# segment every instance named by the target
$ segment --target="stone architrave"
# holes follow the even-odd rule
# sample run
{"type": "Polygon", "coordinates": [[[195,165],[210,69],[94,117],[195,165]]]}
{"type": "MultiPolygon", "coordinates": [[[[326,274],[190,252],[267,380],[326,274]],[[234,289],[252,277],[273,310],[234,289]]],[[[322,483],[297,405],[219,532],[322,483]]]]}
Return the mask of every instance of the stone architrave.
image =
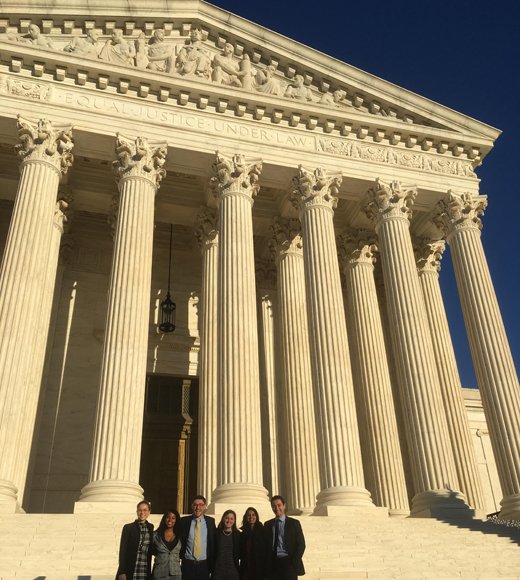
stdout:
{"type": "Polygon", "coordinates": [[[295,189],[292,197],[295,207],[300,210],[304,256],[304,265],[316,416],[321,490],[317,497],[316,515],[332,515],[358,508],[376,509],[365,487],[352,377],[349,356],[347,332],[333,222],[334,209],[337,205],[337,194],[342,179],[340,175],[328,176],[322,168],[310,172],[301,166],[294,180],[295,189]]]}
{"type": "Polygon", "coordinates": [[[486,198],[482,196],[473,196],[469,193],[458,194],[451,191],[438,204],[432,220],[443,233],[449,243],[471,351],[503,495],[500,517],[504,519],[520,519],[520,388],[518,379],[480,236],[482,225],[480,218],[487,204],[486,198]]]}
{"type": "Polygon", "coordinates": [[[154,200],[159,185],[166,173],[163,167],[167,152],[166,143],[152,143],[140,137],[133,141],[118,134],[116,148],[118,159],[114,164],[120,195],[110,282],[100,385],[89,482],[82,490],[80,500],[75,505],[75,512],[127,511],[143,498],[143,490],[139,484],[139,476],[148,344],[154,221],[154,200]]]}
{"type": "Polygon", "coordinates": [[[387,358],[374,278],[374,252],[376,248],[376,237],[374,233],[363,230],[351,230],[346,228],[338,239],[338,253],[346,281],[347,308],[346,313],[349,333],[358,417],[361,429],[360,437],[364,453],[365,477],[375,505],[388,508],[390,515],[405,516],[410,512],[400,446],[387,358]]]}
{"type": "Polygon", "coordinates": [[[367,192],[363,212],[374,222],[379,241],[394,349],[399,377],[402,404],[412,465],[415,495],[412,501],[412,516],[429,517],[448,513],[462,515],[470,513],[463,494],[458,491],[459,485],[442,400],[427,315],[417,273],[409,229],[413,202],[417,193],[416,186],[402,187],[399,182],[384,183],[378,179],[374,187],[367,192]]]}
{"type": "Polygon", "coordinates": [[[20,509],[17,493],[25,480],[29,459],[29,450],[23,442],[32,436],[35,420],[36,406],[27,402],[37,401],[38,393],[31,392],[40,384],[33,373],[37,366],[36,353],[45,348],[49,321],[47,313],[52,308],[52,296],[44,286],[56,271],[56,264],[51,264],[49,260],[53,238],[52,234],[59,180],[72,164],[72,126],[54,126],[50,121],[41,120],[36,124],[18,117],[18,132],[22,144],[15,146],[20,158],[20,179],[0,273],[0,450],[0,511],[14,512],[20,509]],[[54,273],[48,272],[54,266],[54,273]],[[42,327],[45,319],[47,327],[42,327]]]}
{"type": "Polygon", "coordinates": [[[213,492],[211,509],[218,512],[221,507],[252,505],[267,507],[267,491],[263,485],[260,413],[258,341],[252,213],[253,198],[259,190],[258,180],[262,167],[261,161],[247,161],[242,154],[229,157],[217,153],[217,157],[212,167],[213,175],[211,183],[219,208],[219,277],[218,284],[219,306],[218,314],[219,326],[218,349],[218,423],[221,427],[218,442],[220,459],[217,476],[217,488],[213,492]]]}
{"type": "Polygon", "coordinates": [[[68,222],[71,216],[72,191],[70,187],[60,185],[55,207],[51,237],[48,246],[48,255],[42,299],[39,314],[39,325],[38,336],[43,338],[37,342],[33,351],[32,370],[28,396],[25,403],[25,413],[22,419],[24,423],[21,433],[15,478],[15,483],[19,490],[18,494],[20,503],[23,497],[28,471],[26,458],[30,456],[33,439],[33,428],[35,424],[39,399],[43,383],[43,373],[47,349],[47,339],[51,322],[51,316],[54,300],[54,294],[58,273],[58,264],[62,237],[68,226],[68,222]]]}
{"type": "Polygon", "coordinates": [[[445,247],[444,240],[412,239],[420,283],[424,297],[432,338],[433,346],[446,417],[461,491],[466,495],[469,506],[477,510],[485,510],[485,501],[473,443],[454,351],[439,283],[440,260],[445,247]]]}
{"type": "Polygon", "coordinates": [[[217,421],[217,407],[218,403],[217,390],[218,367],[217,363],[218,317],[218,217],[216,209],[202,207],[196,219],[195,234],[201,247],[202,259],[202,288],[200,304],[200,349],[198,441],[198,493],[202,494],[209,504],[213,490],[217,487],[217,440],[218,436],[217,421]]]}
{"type": "Polygon", "coordinates": [[[283,386],[282,393],[284,440],[287,450],[285,462],[285,476],[290,514],[309,514],[313,512],[317,495],[320,490],[315,418],[305,289],[305,279],[300,220],[276,218],[274,225],[270,228],[271,234],[269,245],[278,270],[278,297],[280,316],[281,347],[283,364],[283,386]]]}

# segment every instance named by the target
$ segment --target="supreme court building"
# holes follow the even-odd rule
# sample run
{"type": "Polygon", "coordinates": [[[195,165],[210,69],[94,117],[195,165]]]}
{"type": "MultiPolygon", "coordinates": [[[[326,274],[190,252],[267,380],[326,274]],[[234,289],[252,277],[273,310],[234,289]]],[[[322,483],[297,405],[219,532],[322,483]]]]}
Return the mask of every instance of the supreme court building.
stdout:
{"type": "Polygon", "coordinates": [[[270,494],[286,494],[290,513],[324,515],[379,512],[396,516],[501,512],[501,518],[520,518],[520,389],[480,236],[487,201],[474,171],[491,149],[499,131],[199,0],[144,0],[93,2],[0,0],[0,319],[0,511],[7,513],[129,513],[144,495],[160,512],[174,503],[184,513],[194,492],[205,494],[214,514],[229,506],[254,505],[266,511],[270,494]],[[449,243],[485,418],[477,431],[466,409],[480,410],[477,392],[464,399],[439,284],[440,259],[449,243]],[[159,330],[170,279],[170,296],[176,304],[175,332],[159,330]]]}

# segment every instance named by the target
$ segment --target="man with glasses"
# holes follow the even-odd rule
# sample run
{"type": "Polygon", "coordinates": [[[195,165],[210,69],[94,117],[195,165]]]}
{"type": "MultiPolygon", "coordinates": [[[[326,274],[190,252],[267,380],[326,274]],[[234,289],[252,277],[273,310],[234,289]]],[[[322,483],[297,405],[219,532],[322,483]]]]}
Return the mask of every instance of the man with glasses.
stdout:
{"type": "Polygon", "coordinates": [[[180,555],[182,560],[182,580],[209,580],[213,567],[215,552],[215,542],[216,530],[214,517],[204,516],[204,512],[206,508],[206,499],[201,495],[196,495],[192,501],[192,516],[186,516],[181,519],[181,536],[182,546],[180,555]]]}

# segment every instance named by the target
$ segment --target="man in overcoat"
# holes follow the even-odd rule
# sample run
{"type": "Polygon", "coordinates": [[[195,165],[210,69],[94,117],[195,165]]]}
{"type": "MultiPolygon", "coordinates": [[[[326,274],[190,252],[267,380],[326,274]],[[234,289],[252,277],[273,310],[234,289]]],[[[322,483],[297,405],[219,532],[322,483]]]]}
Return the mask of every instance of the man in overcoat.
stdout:
{"type": "Polygon", "coordinates": [[[305,549],[305,541],[301,525],[299,521],[285,515],[286,504],[282,496],[276,495],[271,500],[271,507],[276,517],[266,522],[264,527],[267,539],[267,558],[266,575],[269,580],[297,580],[297,577],[306,574],[302,559],[305,549]]]}

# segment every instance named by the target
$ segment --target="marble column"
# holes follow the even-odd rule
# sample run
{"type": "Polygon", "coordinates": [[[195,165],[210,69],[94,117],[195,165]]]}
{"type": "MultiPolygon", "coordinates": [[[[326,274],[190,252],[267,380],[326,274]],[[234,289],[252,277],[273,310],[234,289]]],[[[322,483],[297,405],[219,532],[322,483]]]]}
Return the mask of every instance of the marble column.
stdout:
{"type": "Polygon", "coordinates": [[[34,375],[35,353],[47,339],[47,332],[42,333],[41,314],[46,312],[47,305],[45,301],[48,270],[48,260],[52,238],[53,221],[59,181],[72,163],[72,126],[58,126],[42,119],[36,124],[18,117],[18,130],[21,143],[15,147],[21,159],[20,178],[0,272],[0,450],[0,511],[12,513],[21,509],[18,499],[18,486],[25,480],[30,454],[22,443],[27,438],[26,429],[33,433],[35,417],[32,408],[27,408],[27,401],[32,401],[39,396],[31,391],[35,388],[34,375]]]}
{"type": "Polygon", "coordinates": [[[301,166],[294,180],[293,201],[300,214],[304,252],[304,265],[310,341],[318,441],[318,450],[321,490],[317,497],[316,515],[337,515],[356,508],[376,509],[365,487],[349,355],[347,332],[333,222],[334,209],[337,205],[337,196],[342,178],[338,175],[329,176],[320,168],[310,172],[301,166]]]}
{"type": "Polygon", "coordinates": [[[108,309],[104,338],[100,387],[89,482],[82,490],[80,500],[75,505],[75,512],[127,511],[143,498],[143,490],[139,484],[139,478],[150,311],[150,299],[154,222],[154,200],[160,182],[166,173],[163,167],[167,153],[166,144],[151,143],[140,137],[133,141],[118,134],[116,148],[118,159],[114,164],[120,195],[108,298],[108,309]]]}
{"type": "Polygon", "coordinates": [[[506,519],[520,519],[520,387],[480,236],[481,222],[480,218],[487,204],[486,198],[468,193],[459,194],[450,191],[438,204],[432,220],[445,235],[450,247],[464,318],[477,379],[503,494],[500,517],[506,519]]]}
{"type": "Polygon", "coordinates": [[[38,335],[42,339],[37,341],[33,353],[31,375],[28,395],[26,399],[19,448],[15,478],[15,483],[18,489],[19,502],[22,502],[28,471],[28,464],[26,458],[30,457],[39,399],[42,390],[43,372],[47,350],[47,346],[58,268],[58,263],[62,236],[67,227],[71,213],[72,191],[70,187],[60,185],[55,206],[51,236],[47,245],[48,255],[46,261],[45,277],[38,318],[39,324],[38,335]]]}
{"type": "Polygon", "coordinates": [[[465,494],[468,504],[478,510],[485,510],[486,506],[473,443],[454,351],[439,283],[440,260],[445,247],[445,242],[426,239],[412,239],[421,288],[423,293],[431,333],[434,352],[451,443],[461,491],[465,494]]]}
{"type": "Polygon", "coordinates": [[[267,508],[267,490],[263,487],[261,438],[258,344],[258,330],[257,326],[252,212],[253,198],[259,190],[258,181],[262,166],[260,161],[246,161],[243,155],[228,157],[217,153],[211,183],[219,208],[219,266],[218,285],[219,305],[218,316],[219,324],[218,347],[218,423],[220,427],[218,443],[219,459],[217,478],[217,486],[212,495],[211,511],[219,511],[225,506],[233,505],[247,507],[245,504],[267,508]]]}
{"type": "Polygon", "coordinates": [[[460,515],[469,514],[469,510],[459,486],[442,399],[427,315],[417,273],[409,229],[412,212],[411,208],[417,192],[415,187],[402,187],[399,182],[384,183],[377,179],[374,189],[369,190],[365,199],[363,211],[374,222],[379,241],[393,342],[410,454],[412,462],[415,495],[412,501],[412,516],[428,517],[446,514],[460,515]]]}
{"type": "Polygon", "coordinates": [[[279,348],[277,331],[276,268],[272,261],[257,259],[255,265],[257,289],[257,306],[259,333],[259,372],[260,384],[262,448],[262,464],[264,485],[271,496],[285,493],[280,471],[279,450],[283,448],[283,435],[280,431],[279,416],[279,379],[280,369],[279,348]]]}
{"type": "Polygon", "coordinates": [[[375,505],[388,508],[391,516],[406,516],[410,512],[400,446],[388,364],[374,278],[374,252],[377,248],[375,234],[364,230],[352,230],[345,228],[341,236],[337,239],[339,256],[346,280],[347,307],[346,311],[349,333],[358,416],[365,468],[364,472],[367,485],[375,505]]]}
{"type": "Polygon", "coordinates": [[[217,487],[217,448],[216,443],[218,435],[217,422],[217,376],[218,302],[218,217],[215,209],[203,207],[196,218],[195,233],[200,245],[202,254],[202,288],[200,304],[200,349],[198,443],[198,473],[197,492],[203,495],[209,504],[213,490],[217,487]]]}
{"type": "Polygon", "coordinates": [[[284,433],[284,443],[286,450],[284,465],[289,513],[298,515],[313,513],[316,501],[316,497],[320,490],[318,459],[309,338],[307,320],[303,247],[299,220],[277,218],[271,229],[270,248],[277,267],[278,275],[278,295],[280,315],[281,348],[283,365],[282,396],[282,421],[284,433]]]}

